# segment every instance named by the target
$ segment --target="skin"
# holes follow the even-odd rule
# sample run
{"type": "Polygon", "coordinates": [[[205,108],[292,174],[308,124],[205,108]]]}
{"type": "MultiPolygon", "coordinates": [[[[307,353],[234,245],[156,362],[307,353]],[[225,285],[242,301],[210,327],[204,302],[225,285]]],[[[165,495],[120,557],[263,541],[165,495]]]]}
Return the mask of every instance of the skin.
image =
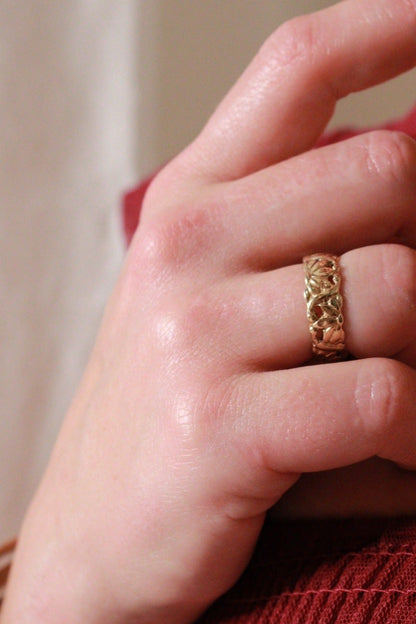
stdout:
{"type": "Polygon", "coordinates": [[[321,149],[312,149],[331,116],[337,98],[388,79],[416,65],[416,0],[347,0],[316,14],[289,21],[271,36],[193,143],[158,175],[145,200],[142,219],[106,313],[85,375],[64,423],[47,470],[25,520],[0,624],[190,623],[238,579],[251,555],[268,509],[284,514],[416,513],[415,476],[394,464],[416,467],[416,144],[403,134],[377,131],[321,149]],[[302,255],[323,250],[341,255],[348,349],[358,360],[305,367],[311,355],[303,292],[302,255]],[[334,495],[334,474],[345,481],[343,496],[334,495]],[[382,498],[370,499],[376,483],[382,498]]]}

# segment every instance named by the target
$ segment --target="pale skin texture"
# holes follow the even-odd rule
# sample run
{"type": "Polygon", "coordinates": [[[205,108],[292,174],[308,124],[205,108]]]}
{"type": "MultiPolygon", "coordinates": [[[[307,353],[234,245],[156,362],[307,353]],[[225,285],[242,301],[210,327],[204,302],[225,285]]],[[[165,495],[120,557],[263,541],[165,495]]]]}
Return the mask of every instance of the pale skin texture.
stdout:
{"type": "Polygon", "coordinates": [[[275,31],[211,118],[199,137],[158,175],[146,198],[141,221],[105,316],[85,376],[67,416],[43,480],[24,523],[1,624],[161,624],[189,624],[237,580],[249,560],[267,512],[295,484],[275,510],[284,514],[416,513],[416,476],[394,464],[416,465],[416,144],[402,134],[377,131],[339,144],[310,151],[330,118],[337,98],[393,77],[416,64],[416,0],[347,0],[314,15],[294,20],[275,31]],[[302,255],[322,250],[340,255],[344,284],[347,345],[357,361],[304,367],[311,354],[303,293],[302,255]],[[340,469],[334,494],[332,469],[340,469]],[[339,495],[342,477],[347,488],[339,495]]]}

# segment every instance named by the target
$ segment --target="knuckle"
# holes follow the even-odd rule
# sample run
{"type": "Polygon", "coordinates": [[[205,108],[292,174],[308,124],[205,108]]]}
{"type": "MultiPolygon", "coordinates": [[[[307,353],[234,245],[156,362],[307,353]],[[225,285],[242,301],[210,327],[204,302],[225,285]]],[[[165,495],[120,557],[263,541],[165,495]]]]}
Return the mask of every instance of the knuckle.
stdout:
{"type": "MultiPolygon", "coordinates": [[[[233,379],[216,363],[215,367],[208,365],[205,358],[198,345],[190,345],[188,328],[179,320],[175,325],[176,339],[181,343],[174,353],[174,358],[165,350],[163,354],[163,362],[167,363],[164,378],[164,399],[168,408],[165,414],[165,423],[172,433],[176,433],[193,448],[197,450],[218,444],[217,436],[223,429],[224,423],[230,423],[230,418],[233,412],[234,398],[233,379]],[[197,351],[196,355],[189,350],[197,351]],[[183,347],[184,339],[187,345],[183,347]]],[[[199,459],[207,454],[203,452],[199,459]]]]}
{"type": "Polygon", "coordinates": [[[178,358],[183,346],[183,328],[176,310],[159,309],[153,316],[148,333],[152,345],[154,349],[161,357],[162,361],[169,365],[178,358]]]}
{"type": "Polygon", "coordinates": [[[398,244],[388,244],[381,246],[381,254],[379,267],[380,283],[380,289],[382,293],[382,297],[385,298],[387,293],[391,294],[395,301],[395,309],[400,321],[406,321],[405,327],[409,324],[409,312],[413,319],[416,311],[416,252],[412,249],[406,246],[398,244]]]}
{"type": "Polygon", "coordinates": [[[383,6],[382,2],[379,8],[380,10],[380,16],[385,17],[390,20],[392,17],[396,19],[398,23],[416,26],[416,0],[395,0],[393,4],[387,3],[383,6]]]}
{"type": "Polygon", "coordinates": [[[173,309],[171,302],[168,309],[164,309],[154,316],[152,325],[153,341],[166,360],[180,359],[197,367],[206,367],[207,363],[212,359],[216,361],[219,347],[217,337],[220,333],[219,326],[221,322],[218,307],[209,292],[204,291],[203,293],[186,293],[175,303],[173,309]]]}
{"type": "Polygon", "coordinates": [[[405,14],[405,19],[411,21],[416,27],[416,0],[401,0],[401,2],[404,8],[405,14]]]}
{"type": "Polygon", "coordinates": [[[416,172],[416,141],[406,134],[401,132],[384,130],[376,130],[365,135],[366,165],[368,170],[371,175],[375,174],[387,181],[402,185],[405,184],[415,186],[416,172]]]}
{"type": "Polygon", "coordinates": [[[293,18],[282,24],[266,41],[263,47],[263,54],[274,61],[280,66],[290,65],[295,62],[310,63],[311,59],[315,56],[320,47],[320,38],[316,20],[314,15],[307,15],[293,18]]]}
{"type": "Polygon", "coordinates": [[[188,178],[184,179],[184,173],[180,168],[181,153],[155,173],[155,174],[150,180],[143,198],[140,219],[140,223],[150,221],[158,218],[162,211],[170,212],[175,205],[178,206],[180,202],[186,200],[190,195],[190,184],[188,178]]]}
{"type": "Polygon", "coordinates": [[[187,339],[187,343],[193,350],[200,344],[207,334],[209,335],[212,326],[213,316],[212,306],[210,305],[209,296],[205,294],[201,296],[191,297],[184,310],[181,317],[181,323],[182,333],[187,339]]]}
{"type": "Polygon", "coordinates": [[[130,246],[127,258],[125,270],[126,277],[134,283],[143,284],[151,284],[155,286],[165,280],[168,267],[174,256],[174,250],[169,245],[169,241],[165,231],[156,224],[152,224],[139,227],[130,246]]]}
{"type": "Polygon", "coordinates": [[[202,352],[205,360],[213,359],[225,362],[234,356],[235,346],[231,338],[235,329],[236,319],[240,318],[240,304],[231,297],[224,298],[214,287],[210,289],[206,288],[203,292],[197,293],[190,296],[182,313],[181,322],[187,337],[187,342],[194,350],[197,346],[202,352]]]}
{"type": "Polygon", "coordinates": [[[145,266],[152,276],[168,272],[181,270],[195,265],[200,266],[203,260],[205,252],[209,251],[215,239],[212,232],[215,226],[214,219],[210,210],[203,206],[198,207],[182,205],[178,207],[171,207],[170,212],[161,214],[158,218],[147,223],[140,229],[136,238],[133,242],[131,254],[134,258],[134,262],[145,266]]]}
{"type": "Polygon", "coordinates": [[[406,392],[405,376],[403,374],[403,365],[396,361],[385,358],[374,358],[370,361],[363,361],[358,373],[355,394],[356,411],[360,422],[360,426],[370,443],[374,445],[374,454],[379,454],[384,446],[384,442],[392,432],[394,426],[402,411],[402,399],[406,392]]]}

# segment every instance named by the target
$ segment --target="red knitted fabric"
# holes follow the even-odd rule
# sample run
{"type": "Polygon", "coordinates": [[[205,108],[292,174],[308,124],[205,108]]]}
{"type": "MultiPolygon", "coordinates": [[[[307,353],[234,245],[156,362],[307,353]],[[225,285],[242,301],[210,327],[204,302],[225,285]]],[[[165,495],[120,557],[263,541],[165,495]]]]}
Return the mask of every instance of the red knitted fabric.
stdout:
{"type": "Polygon", "coordinates": [[[279,522],[266,522],[251,563],[237,584],[207,611],[197,624],[414,624],[416,620],[416,518],[393,520],[322,520],[279,522]]]}
{"type": "MultiPolygon", "coordinates": [[[[277,521],[266,522],[250,564],[237,584],[214,604],[199,620],[197,624],[416,624],[416,518],[402,519],[371,519],[277,521]]],[[[149,178],[124,197],[124,217],[126,240],[130,241],[138,224],[142,201],[151,179],[149,178]]],[[[405,119],[384,125],[388,129],[402,130],[416,138],[416,107],[405,119]]],[[[347,129],[324,136],[318,144],[323,145],[353,136],[357,131],[347,129]]]]}

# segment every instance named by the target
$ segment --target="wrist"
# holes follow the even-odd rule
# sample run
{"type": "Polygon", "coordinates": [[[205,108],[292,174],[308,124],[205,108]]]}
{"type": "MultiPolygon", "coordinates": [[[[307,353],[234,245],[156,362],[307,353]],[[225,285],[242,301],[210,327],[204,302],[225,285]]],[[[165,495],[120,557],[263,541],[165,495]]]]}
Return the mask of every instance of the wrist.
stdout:
{"type": "Polygon", "coordinates": [[[159,595],[160,601],[143,604],[136,603],[130,606],[121,605],[111,584],[111,571],[101,574],[92,563],[94,559],[88,551],[79,544],[66,547],[65,543],[43,538],[46,532],[39,533],[30,522],[26,522],[19,539],[19,544],[14,557],[12,571],[8,580],[5,599],[0,611],[0,624],[60,624],[64,623],[79,624],[129,624],[133,621],[139,624],[190,624],[196,620],[209,605],[194,602],[192,595],[180,599],[176,596],[163,596],[162,590],[159,595]]]}
{"type": "Polygon", "coordinates": [[[91,609],[95,594],[85,567],[81,561],[75,565],[75,557],[64,557],[52,540],[45,543],[42,538],[31,541],[23,530],[20,538],[6,589],[4,602],[0,617],[1,624],[11,624],[15,622],[22,624],[56,624],[60,622],[95,624],[96,620],[91,618],[91,609]]]}

